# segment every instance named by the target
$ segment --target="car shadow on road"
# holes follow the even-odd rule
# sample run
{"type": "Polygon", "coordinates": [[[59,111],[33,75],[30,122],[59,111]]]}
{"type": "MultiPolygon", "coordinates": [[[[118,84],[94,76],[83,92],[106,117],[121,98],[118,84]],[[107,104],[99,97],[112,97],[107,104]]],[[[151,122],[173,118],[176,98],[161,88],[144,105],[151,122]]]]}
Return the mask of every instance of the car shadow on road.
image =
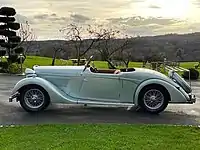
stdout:
{"type": "Polygon", "coordinates": [[[119,123],[140,124],[163,124],[186,125],[197,125],[198,121],[196,116],[188,115],[181,112],[177,112],[165,111],[159,114],[155,115],[150,114],[133,110],[129,111],[123,108],[112,108],[90,107],[72,107],[58,106],[54,106],[42,112],[38,113],[30,113],[26,112],[20,107],[15,107],[15,110],[11,110],[13,111],[11,112],[16,111],[10,118],[4,118],[3,123],[4,124],[10,124],[8,123],[17,124],[36,124],[69,123],[119,123]]]}

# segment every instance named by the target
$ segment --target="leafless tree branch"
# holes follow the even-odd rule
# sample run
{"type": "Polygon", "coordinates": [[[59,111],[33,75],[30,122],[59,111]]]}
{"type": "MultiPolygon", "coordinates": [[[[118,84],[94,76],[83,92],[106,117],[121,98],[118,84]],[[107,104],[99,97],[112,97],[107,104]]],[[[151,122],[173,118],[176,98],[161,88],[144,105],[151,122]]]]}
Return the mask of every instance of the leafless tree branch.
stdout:
{"type": "Polygon", "coordinates": [[[68,40],[68,41],[72,41],[76,50],[76,56],[78,60],[78,65],[80,64],[80,60],[93,46],[98,40],[98,39],[91,38],[94,33],[94,32],[90,25],[89,24],[87,29],[86,29],[75,24],[70,24],[65,28],[61,29],[60,32],[62,32],[64,34],[64,38],[68,40]],[[89,35],[89,39],[90,40],[84,39],[84,35],[89,35]],[[89,45],[87,42],[89,41],[89,45]]]}
{"type": "Polygon", "coordinates": [[[33,40],[34,42],[37,38],[33,31],[33,29],[31,28],[29,23],[28,22],[27,20],[25,24],[21,24],[21,28],[19,30],[19,36],[21,37],[21,41],[18,46],[22,46],[26,41],[26,48],[24,52],[25,57],[28,51],[29,53],[30,48],[33,44],[33,40]]]}

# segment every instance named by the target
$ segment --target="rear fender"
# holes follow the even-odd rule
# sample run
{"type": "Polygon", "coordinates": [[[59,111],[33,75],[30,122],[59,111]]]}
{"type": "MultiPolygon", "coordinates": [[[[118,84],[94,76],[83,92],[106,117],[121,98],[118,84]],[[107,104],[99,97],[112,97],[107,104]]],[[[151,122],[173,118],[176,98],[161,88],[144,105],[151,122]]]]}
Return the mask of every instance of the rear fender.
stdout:
{"type": "Polygon", "coordinates": [[[14,87],[12,91],[12,94],[16,94],[15,93],[20,91],[20,90],[26,86],[32,85],[36,85],[40,86],[46,90],[50,97],[51,101],[51,102],[68,103],[77,103],[77,99],[74,97],[72,97],[68,95],[61,90],[53,84],[50,82],[42,78],[38,77],[28,77],[30,78],[25,78],[19,81],[14,87]]]}
{"type": "Polygon", "coordinates": [[[140,91],[146,86],[153,84],[155,84],[163,86],[168,92],[170,96],[170,102],[175,103],[185,103],[188,99],[189,101],[189,97],[188,95],[178,84],[176,87],[174,83],[174,85],[167,82],[163,80],[157,79],[151,79],[147,80],[143,82],[138,86],[134,95],[134,104],[137,105],[138,105],[138,101],[139,101],[138,99],[140,91]]]}

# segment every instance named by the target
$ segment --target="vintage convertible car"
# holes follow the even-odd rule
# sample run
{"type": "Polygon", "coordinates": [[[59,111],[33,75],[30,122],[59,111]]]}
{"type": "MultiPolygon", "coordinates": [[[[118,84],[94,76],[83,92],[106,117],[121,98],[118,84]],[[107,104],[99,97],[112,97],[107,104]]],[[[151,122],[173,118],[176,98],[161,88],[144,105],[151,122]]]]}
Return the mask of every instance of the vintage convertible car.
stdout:
{"type": "Polygon", "coordinates": [[[109,69],[105,70],[96,68],[89,65],[91,61],[92,57],[91,57],[84,66],[34,66],[33,69],[27,68],[25,71],[25,77],[16,84],[9,99],[10,103],[15,99],[20,102],[22,108],[29,112],[38,112],[47,108],[50,103],[80,104],[87,105],[98,105],[131,107],[136,106],[149,113],[159,113],[165,110],[169,103],[177,103],[181,104],[186,103],[191,104],[195,103],[196,99],[192,92],[191,86],[174,71],[170,71],[168,76],[153,70],[141,68],[113,69],[109,69]]]}

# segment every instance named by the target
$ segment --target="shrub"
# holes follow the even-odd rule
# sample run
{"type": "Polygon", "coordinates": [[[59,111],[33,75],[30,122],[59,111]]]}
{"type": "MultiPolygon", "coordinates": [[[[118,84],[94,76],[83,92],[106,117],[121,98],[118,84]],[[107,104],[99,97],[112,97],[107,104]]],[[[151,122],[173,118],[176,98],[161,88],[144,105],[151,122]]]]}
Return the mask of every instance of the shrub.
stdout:
{"type": "Polygon", "coordinates": [[[9,65],[7,61],[3,62],[0,62],[0,73],[11,73],[12,74],[21,73],[20,67],[19,67],[17,63],[14,63],[9,65]]]}
{"type": "Polygon", "coordinates": [[[9,73],[14,74],[20,73],[20,69],[16,63],[12,63],[14,64],[9,65],[8,69],[9,71],[9,73]]]}
{"type": "Polygon", "coordinates": [[[24,52],[24,48],[23,47],[19,47],[14,49],[15,51],[15,53],[19,54],[24,52]]]}
{"type": "Polygon", "coordinates": [[[0,22],[6,23],[13,22],[16,20],[14,17],[0,17],[0,22]]]}
{"type": "Polygon", "coordinates": [[[8,27],[5,25],[0,25],[0,29],[6,29],[8,27]]]}
{"type": "MultiPolygon", "coordinates": [[[[196,69],[192,68],[189,68],[190,72],[190,79],[195,80],[197,80],[199,77],[199,73],[196,69]]],[[[189,79],[189,72],[185,71],[184,72],[182,75],[183,78],[185,79],[189,79]]]]}
{"type": "Polygon", "coordinates": [[[0,8],[0,15],[7,16],[14,16],[16,13],[15,9],[10,7],[4,7],[0,8]]]}
{"type": "MultiPolygon", "coordinates": [[[[14,16],[16,15],[16,12],[14,8],[10,7],[4,7],[0,8],[0,16],[3,16],[1,17],[0,18],[0,47],[2,47],[6,50],[2,51],[0,51],[0,56],[5,56],[6,52],[5,54],[6,51],[8,56],[7,61],[9,65],[5,68],[8,70],[11,70],[11,72],[16,72],[16,70],[12,71],[13,69],[13,63],[18,64],[20,63],[19,54],[24,52],[24,49],[21,47],[19,47],[19,44],[24,41],[21,41],[21,37],[17,36],[16,31],[13,30],[19,30],[20,28],[20,24],[14,21],[16,20],[14,16]]],[[[26,57],[25,56],[21,62],[25,62],[24,61],[26,57]]]]}
{"type": "Polygon", "coordinates": [[[18,23],[7,23],[8,28],[15,30],[19,30],[20,28],[20,24],[18,23]]]}
{"type": "Polygon", "coordinates": [[[16,32],[14,31],[9,30],[5,30],[1,29],[0,31],[0,35],[7,36],[8,37],[12,36],[16,36],[16,32]]]}
{"type": "Polygon", "coordinates": [[[0,62],[0,71],[1,73],[5,73],[9,71],[7,70],[8,68],[8,62],[0,62]]]}
{"type": "Polygon", "coordinates": [[[21,42],[21,37],[17,36],[10,36],[12,37],[8,37],[9,42],[19,42],[17,43],[21,42]]]}
{"type": "Polygon", "coordinates": [[[19,55],[10,55],[10,58],[9,56],[8,60],[10,63],[14,63],[17,62],[18,56],[19,55]]]}
{"type": "Polygon", "coordinates": [[[6,53],[6,51],[4,50],[0,50],[0,57],[5,55],[6,53]]]}
{"type": "Polygon", "coordinates": [[[16,47],[17,46],[19,45],[16,43],[8,43],[4,42],[6,43],[0,43],[0,46],[6,48],[12,48],[12,49],[16,47]]]}
{"type": "Polygon", "coordinates": [[[5,40],[4,39],[0,39],[0,44],[3,43],[5,43],[5,40]]]}

